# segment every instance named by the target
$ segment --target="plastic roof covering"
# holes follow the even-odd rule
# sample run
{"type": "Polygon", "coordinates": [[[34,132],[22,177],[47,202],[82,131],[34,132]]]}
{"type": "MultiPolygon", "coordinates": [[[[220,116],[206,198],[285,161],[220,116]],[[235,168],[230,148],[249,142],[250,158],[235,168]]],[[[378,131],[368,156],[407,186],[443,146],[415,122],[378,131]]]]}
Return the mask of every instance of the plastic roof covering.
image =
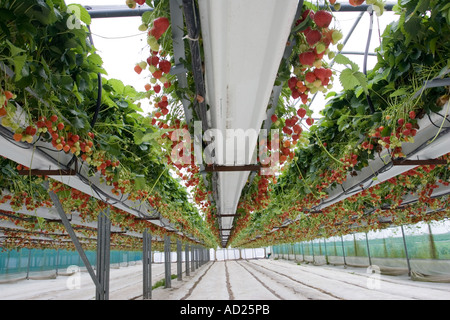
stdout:
{"type": "MultiPolygon", "coordinates": [[[[279,66],[297,9],[298,0],[285,1],[282,6],[272,0],[231,1],[199,0],[199,7],[205,56],[206,99],[210,107],[211,128],[216,129],[223,135],[224,141],[223,150],[216,145],[216,158],[214,163],[220,165],[243,165],[251,163],[251,155],[256,145],[257,135],[249,135],[248,145],[234,142],[236,129],[240,129],[245,132],[257,132],[266,118],[266,110],[279,66]]],[[[216,203],[219,214],[235,214],[242,189],[246,183],[250,171],[237,171],[233,172],[219,172],[217,182],[217,196],[216,203]]],[[[233,217],[221,217],[219,224],[224,243],[229,236],[233,221],[233,217]]]]}
{"type": "MultiPolygon", "coordinates": [[[[223,1],[199,0],[202,28],[201,32],[204,38],[206,61],[206,79],[208,103],[213,104],[209,119],[212,128],[229,129],[239,129],[259,128],[266,116],[265,111],[270,94],[289,30],[297,7],[297,0],[291,0],[283,2],[267,0],[259,1],[223,1]],[[253,90],[255,95],[242,95],[243,90],[253,90]],[[242,108],[236,101],[247,107],[242,108]],[[268,81],[256,81],[263,78],[268,81]]],[[[147,82],[146,77],[138,77],[133,70],[135,62],[146,59],[146,33],[140,34],[136,31],[141,22],[139,17],[122,17],[107,19],[93,19],[91,26],[95,46],[103,59],[105,68],[111,77],[120,79],[126,84],[130,84],[141,90],[147,82]],[[122,23],[118,24],[116,19],[121,19],[122,23]]],[[[368,12],[354,11],[342,11],[334,12],[335,19],[330,26],[340,29],[345,37],[351,33],[342,53],[347,55],[363,69],[363,53],[365,49],[370,28],[370,16],[368,12]]],[[[218,185],[220,214],[234,214],[242,189],[247,181],[249,172],[229,172],[218,174],[218,185]]],[[[367,64],[368,71],[376,64],[374,49],[380,45],[382,33],[386,25],[397,19],[392,12],[386,10],[380,18],[373,15],[372,33],[367,64]]],[[[314,97],[310,107],[314,112],[313,117],[318,117],[326,102],[323,94],[320,93],[314,97]]],[[[124,0],[102,1],[101,9],[112,10],[118,6],[124,7],[124,0]]],[[[66,4],[77,3],[94,8],[101,8],[90,0],[66,0],[66,4]]],[[[221,228],[226,229],[231,228],[233,217],[223,217],[221,223],[221,228]]],[[[341,88],[337,76],[333,84],[333,91],[339,92],[341,88]]],[[[225,157],[221,164],[230,164],[231,159],[225,157]]],[[[224,231],[224,242],[231,232],[224,231]]],[[[340,66],[336,65],[332,68],[339,70],[340,66]]],[[[340,1],[343,6],[347,2],[340,1]]]]}

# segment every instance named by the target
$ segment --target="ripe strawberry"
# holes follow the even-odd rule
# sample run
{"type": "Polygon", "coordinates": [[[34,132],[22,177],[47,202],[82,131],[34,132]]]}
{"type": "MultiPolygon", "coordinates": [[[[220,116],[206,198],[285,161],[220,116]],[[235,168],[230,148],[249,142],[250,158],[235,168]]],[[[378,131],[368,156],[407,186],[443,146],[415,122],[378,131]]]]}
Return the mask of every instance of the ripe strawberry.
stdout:
{"type": "Polygon", "coordinates": [[[350,5],[354,6],[358,6],[362,4],[365,0],[349,0],[350,5]]]}
{"type": "Polygon", "coordinates": [[[319,42],[322,37],[322,34],[317,30],[312,30],[306,34],[306,40],[309,45],[312,46],[318,42],[319,42]]]}
{"type": "Polygon", "coordinates": [[[310,126],[314,123],[314,119],[312,118],[308,118],[307,120],[306,118],[306,123],[310,126]]]}
{"type": "Polygon", "coordinates": [[[142,72],[142,68],[137,64],[134,68],[134,71],[139,74],[142,72]]]}
{"type": "Polygon", "coordinates": [[[314,11],[313,11],[309,9],[305,10],[302,14],[302,19],[301,19],[302,21],[307,18],[308,14],[312,20],[313,18],[314,20],[314,11]]]}
{"type": "Polygon", "coordinates": [[[160,60],[159,64],[159,68],[162,72],[167,74],[168,73],[169,73],[171,69],[171,65],[170,61],[164,60],[160,60]]]}
{"type": "Polygon", "coordinates": [[[13,135],[13,139],[18,142],[22,140],[23,135],[20,133],[16,133],[13,135]]]}
{"type": "Polygon", "coordinates": [[[155,93],[159,93],[161,89],[161,86],[159,85],[155,85],[153,88],[155,92],[155,93]]]}
{"type": "Polygon", "coordinates": [[[297,84],[298,80],[296,77],[291,77],[288,81],[288,86],[291,90],[295,88],[297,84]]]}
{"type": "Polygon", "coordinates": [[[410,119],[415,119],[416,115],[417,114],[413,111],[410,111],[409,114],[410,119]]]}
{"type": "Polygon", "coordinates": [[[165,33],[168,28],[170,24],[169,20],[165,17],[159,17],[153,21],[153,27],[150,31],[151,35],[153,35],[156,39],[157,40],[165,33]]]}
{"type": "Polygon", "coordinates": [[[277,115],[273,114],[271,117],[271,120],[273,123],[277,121],[278,119],[277,115]]]}
{"type": "Polygon", "coordinates": [[[10,91],[6,90],[4,93],[5,96],[7,100],[14,98],[14,94],[10,91]]]}
{"type": "Polygon", "coordinates": [[[155,55],[153,55],[147,58],[147,63],[150,65],[157,67],[159,63],[159,57],[155,55]]]}
{"type": "Polygon", "coordinates": [[[153,74],[152,72],[152,76],[157,79],[160,79],[162,76],[162,71],[160,70],[156,70],[153,74]]]}
{"type": "Polygon", "coordinates": [[[307,74],[306,72],[305,79],[306,81],[310,83],[312,83],[316,80],[316,76],[314,72],[308,72],[307,74]]]}
{"type": "Polygon", "coordinates": [[[302,65],[304,65],[313,66],[314,60],[315,62],[316,54],[312,51],[306,51],[308,52],[304,52],[299,55],[299,60],[302,65]]]}
{"type": "Polygon", "coordinates": [[[331,22],[332,18],[332,16],[329,12],[324,10],[319,10],[321,11],[317,11],[314,15],[314,21],[318,27],[325,28],[327,28],[331,22]]]}
{"type": "Polygon", "coordinates": [[[306,114],[306,112],[307,112],[305,108],[299,108],[297,111],[298,116],[302,118],[304,118],[306,114]]]}

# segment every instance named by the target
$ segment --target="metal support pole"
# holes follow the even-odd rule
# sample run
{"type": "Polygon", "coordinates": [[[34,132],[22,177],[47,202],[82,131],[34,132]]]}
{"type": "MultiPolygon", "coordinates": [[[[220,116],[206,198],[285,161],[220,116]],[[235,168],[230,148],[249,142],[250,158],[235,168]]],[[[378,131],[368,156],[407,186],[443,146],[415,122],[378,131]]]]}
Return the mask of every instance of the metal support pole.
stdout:
{"type": "Polygon", "coordinates": [[[151,240],[151,233],[150,235],[146,229],[143,234],[143,299],[152,299],[152,281],[151,276],[152,278],[151,269],[152,263],[151,240]]]}
{"type": "Polygon", "coordinates": [[[193,260],[194,258],[195,269],[198,269],[198,248],[196,245],[194,248],[194,256],[193,260]]]}
{"type": "Polygon", "coordinates": [[[403,240],[405,251],[406,258],[408,267],[408,275],[411,276],[411,268],[409,258],[407,247],[404,231],[403,225],[401,225],[401,228],[403,240]]]}
{"type": "MultiPolygon", "coordinates": [[[[66,230],[70,236],[79,255],[85,265],[88,272],[96,287],[96,293],[102,293],[102,287],[85,253],[64,211],[58,197],[54,192],[49,190],[49,194],[52,201],[59,215],[66,230]]],[[[44,187],[48,190],[49,186],[48,187],[48,182],[44,183],[44,187]]]]}
{"type": "Polygon", "coordinates": [[[186,272],[186,276],[190,276],[190,272],[189,259],[189,244],[186,244],[185,247],[185,256],[186,272]]]}
{"type": "Polygon", "coordinates": [[[369,245],[367,232],[365,233],[366,237],[366,242],[368,254],[369,262],[370,267],[372,264],[370,250],[369,245]]]}
{"type": "Polygon", "coordinates": [[[105,213],[105,211],[101,211],[98,216],[97,239],[97,277],[101,286],[101,291],[96,293],[96,300],[109,300],[109,285],[110,263],[110,241],[111,223],[109,219],[109,207],[105,213]]]}
{"type": "Polygon", "coordinates": [[[195,246],[191,246],[191,271],[194,272],[195,270],[195,246]]]}
{"type": "Polygon", "coordinates": [[[28,249],[28,257],[27,268],[26,279],[29,280],[30,265],[31,261],[31,249],[28,249]]]}
{"type": "Polygon", "coordinates": [[[303,259],[303,263],[305,260],[305,254],[303,244],[303,242],[301,242],[301,246],[303,259]]]}
{"type": "Polygon", "coordinates": [[[181,281],[182,279],[182,253],[181,242],[178,238],[177,241],[177,281],[181,281]]]}
{"type": "Polygon", "coordinates": [[[344,267],[346,264],[345,251],[344,249],[343,238],[341,234],[341,242],[343,255],[344,263],[344,267]]]}
{"type": "Polygon", "coordinates": [[[171,288],[171,257],[170,236],[165,235],[164,238],[164,242],[165,264],[165,288],[171,288]]]}
{"type": "Polygon", "coordinates": [[[55,250],[57,251],[56,263],[55,270],[56,268],[55,272],[56,270],[56,276],[58,276],[58,271],[59,255],[59,249],[55,250]]]}
{"type": "Polygon", "coordinates": [[[329,264],[328,259],[328,254],[327,249],[326,240],[324,237],[324,244],[325,250],[324,248],[325,252],[326,263],[327,265],[329,264]]]}

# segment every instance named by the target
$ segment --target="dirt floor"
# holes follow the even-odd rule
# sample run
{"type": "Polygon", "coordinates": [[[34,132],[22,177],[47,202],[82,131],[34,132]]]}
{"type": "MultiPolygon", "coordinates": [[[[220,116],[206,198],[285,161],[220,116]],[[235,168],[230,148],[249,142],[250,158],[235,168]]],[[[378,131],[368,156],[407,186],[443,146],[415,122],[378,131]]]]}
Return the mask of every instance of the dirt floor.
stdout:
{"type": "MultiPolygon", "coordinates": [[[[368,273],[366,269],[332,266],[317,266],[306,264],[297,264],[291,261],[266,259],[255,260],[234,260],[209,262],[192,272],[190,276],[183,275],[183,281],[172,279],[172,288],[161,287],[153,290],[151,300],[350,300],[450,300],[450,284],[412,281],[406,276],[391,276],[368,273]]],[[[38,280],[21,280],[14,283],[0,284],[0,300],[86,300],[95,299],[94,286],[87,272],[81,272],[78,278],[59,275],[56,279],[38,280]]],[[[110,270],[110,300],[142,300],[142,264],[110,270]]],[[[164,264],[153,264],[152,269],[152,284],[164,277],[164,264]]],[[[176,274],[176,264],[172,264],[172,274],[176,274]]]]}

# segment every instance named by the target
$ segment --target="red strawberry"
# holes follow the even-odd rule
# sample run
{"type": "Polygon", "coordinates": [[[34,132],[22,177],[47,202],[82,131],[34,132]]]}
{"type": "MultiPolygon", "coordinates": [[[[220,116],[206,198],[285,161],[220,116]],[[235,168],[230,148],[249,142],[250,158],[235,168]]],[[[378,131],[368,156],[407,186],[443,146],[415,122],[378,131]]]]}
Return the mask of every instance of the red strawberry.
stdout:
{"type": "Polygon", "coordinates": [[[318,27],[325,28],[327,28],[331,22],[332,18],[332,16],[328,11],[324,10],[319,10],[321,11],[317,11],[314,15],[314,21],[318,27]]]}
{"type": "Polygon", "coordinates": [[[141,5],[145,4],[145,0],[134,0],[137,4],[141,5]]]}
{"type": "Polygon", "coordinates": [[[314,123],[314,119],[312,118],[308,118],[306,121],[306,123],[310,126],[314,123]]]}
{"type": "Polygon", "coordinates": [[[314,60],[315,62],[316,54],[312,51],[306,51],[308,52],[304,52],[299,55],[299,60],[302,65],[304,65],[313,66],[314,60]]]}
{"type": "Polygon", "coordinates": [[[152,65],[156,67],[158,66],[159,61],[159,57],[154,55],[150,56],[147,60],[147,63],[150,65],[152,65]]]}
{"type": "Polygon", "coordinates": [[[326,77],[327,79],[327,74],[328,74],[325,68],[316,68],[314,71],[314,75],[319,79],[323,81],[326,77]]]}
{"type": "Polygon", "coordinates": [[[415,119],[416,115],[417,114],[413,111],[410,111],[409,114],[410,119],[415,119]]]}
{"type": "Polygon", "coordinates": [[[304,108],[299,108],[297,111],[298,116],[302,118],[304,118],[306,114],[306,109],[304,108]]]}
{"type": "Polygon", "coordinates": [[[171,65],[170,61],[165,60],[161,60],[159,63],[159,67],[162,72],[167,74],[169,73],[171,69],[171,65]]]}
{"type": "Polygon", "coordinates": [[[160,70],[156,70],[153,74],[152,72],[152,76],[157,79],[160,79],[162,76],[162,71],[160,70]]]}
{"type": "Polygon", "coordinates": [[[139,74],[142,72],[142,68],[137,64],[134,68],[134,71],[139,74]]]}
{"type": "Polygon", "coordinates": [[[167,30],[170,24],[169,20],[165,17],[159,17],[153,21],[153,26],[159,31],[161,35],[167,30]]]}
{"type": "Polygon", "coordinates": [[[349,0],[349,3],[353,6],[358,6],[362,4],[365,0],[349,0]]]}
{"type": "Polygon", "coordinates": [[[312,20],[314,17],[314,11],[313,11],[309,9],[308,9],[306,10],[302,13],[302,20],[307,19],[305,18],[309,15],[312,20]]]}
{"type": "Polygon", "coordinates": [[[305,76],[305,80],[310,83],[314,82],[316,79],[315,73],[313,72],[308,72],[305,76]]]}
{"type": "Polygon", "coordinates": [[[276,122],[278,119],[277,115],[273,114],[271,117],[271,121],[274,122],[276,122]]]}
{"type": "Polygon", "coordinates": [[[306,34],[306,40],[309,45],[312,46],[321,40],[322,36],[320,32],[317,30],[312,30],[306,34]]]}
{"type": "Polygon", "coordinates": [[[291,95],[293,99],[296,99],[300,97],[300,92],[296,91],[292,91],[292,94],[291,95]]]}
{"type": "Polygon", "coordinates": [[[155,85],[153,88],[155,92],[155,93],[159,93],[161,89],[161,86],[159,85],[155,85]]]}
{"type": "Polygon", "coordinates": [[[288,81],[288,86],[291,90],[295,88],[298,81],[299,80],[295,77],[291,77],[288,81]]]}

